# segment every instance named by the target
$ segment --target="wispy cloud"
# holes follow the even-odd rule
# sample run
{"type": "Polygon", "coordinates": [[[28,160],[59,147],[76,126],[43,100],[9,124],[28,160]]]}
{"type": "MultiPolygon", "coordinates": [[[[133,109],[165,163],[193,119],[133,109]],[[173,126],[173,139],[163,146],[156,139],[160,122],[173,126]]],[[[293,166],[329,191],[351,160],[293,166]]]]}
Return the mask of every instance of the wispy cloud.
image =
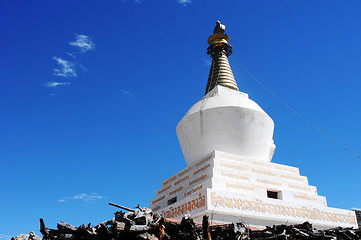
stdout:
{"type": "Polygon", "coordinates": [[[179,3],[183,5],[183,6],[187,6],[189,4],[193,2],[190,0],[177,0],[178,2],[179,3]]]}
{"type": "Polygon", "coordinates": [[[212,62],[213,61],[209,59],[205,59],[207,60],[204,60],[204,65],[207,66],[211,66],[212,62]]]}
{"type": "Polygon", "coordinates": [[[75,53],[67,52],[68,55],[74,59],[77,59],[75,55],[73,54],[75,53]]]}
{"type": "Polygon", "coordinates": [[[96,193],[87,194],[85,193],[80,193],[82,194],[77,194],[71,197],[65,197],[57,201],[60,202],[65,202],[69,200],[82,201],[89,203],[101,199],[105,198],[104,197],[96,193]]]}
{"type": "MultiPolygon", "coordinates": [[[[81,51],[70,52],[66,52],[67,56],[71,58],[70,60],[66,60],[62,58],[53,56],[53,60],[57,63],[58,67],[53,69],[53,74],[57,77],[62,77],[66,78],[73,77],[77,77],[78,75],[77,71],[80,69],[84,72],[87,72],[87,68],[78,61],[77,55],[87,52],[91,50],[95,49],[95,44],[93,40],[89,36],[82,34],[75,34],[75,40],[69,42],[70,45],[76,47],[81,51]]],[[[70,85],[70,82],[65,82],[54,81],[50,82],[47,82],[45,86],[49,88],[55,88],[70,85]]],[[[55,96],[52,92],[51,96],[55,96]]],[[[134,0],[139,1],[141,0],[134,0]]]]}
{"type": "Polygon", "coordinates": [[[58,57],[54,57],[52,58],[56,61],[60,68],[54,69],[54,74],[55,76],[68,77],[77,77],[77,75],[75,67],[73,63],[58,57]]]}
{"type": "Polygon", "coordinates": [[[78,47],[82,53],[84,53],[88,51],[92,50],[95,48],[95,44],[93,40],[88,36],[80,34],[76,34],[75,41],[69,43],[71,46],[78,47]]]}
{"type": "MultiPolygon", "coordinates": [[[[134,3],[140,4],[141,2],[141,0],[133,0],[134,3]]],[[[129,0],[120,0],[123,2],[127,2],[129,0]]]]}
{"type": "Polygon", "coordinates": [[[46,85],[46,87],[53,88],[64,86],[70,85],[70,82],[47,82],[46,85]]]}
{"type": "Polygon", "coordinates": [[[124,89],[120,89],[120,92],[122,96],[134,96],[134,93],[128,90],[124,89]]]}
{"type": "Polygon", "coordinates": [[[79,67],[79,68],[83,70],[83,72],[87,72],[88,70],[85,66],[80,63],[79,63],[78,59],[75,54],[76,53],[72,53],[68,52],[67,53],[72,59],[73,57],[73,63],[72,61],[73,66],[79,67]]]}
{"type": "Polygon", "coordinates": [[[5,239],[11,239],[11,237],[6,235],[0,234],[0,238],[5,239]]]}

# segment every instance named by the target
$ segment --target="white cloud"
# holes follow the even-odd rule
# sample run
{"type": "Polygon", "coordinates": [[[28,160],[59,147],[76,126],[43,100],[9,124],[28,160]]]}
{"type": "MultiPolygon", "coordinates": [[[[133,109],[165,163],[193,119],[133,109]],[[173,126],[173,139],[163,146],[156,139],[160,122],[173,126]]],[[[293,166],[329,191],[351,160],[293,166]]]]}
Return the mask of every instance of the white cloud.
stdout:
{"type": "Polygon", "coordinates": [[[11,237],[6,235],[0,234],[0,238],[7,239],[11,239],[11,237]]]}
{"type": "Polygon", "coordinates": [[[120,89],[120,93],[124,96],[134,96],[134,95],[131,91],[124,89],[120,89]]]}
{"type": "Polygon", "coordinates": [[[68,77],[77,77],[77,75],[74,64],[73,63],[57,57],[53,57],[53,58],[57,63],[60,67],[59,69],[54,69],[54,74],[55,76],[68,77]]]}
{"type": "Polygon", "coordinates": [[[72,63],[74,67],[75,66],[78,67],[84,71],[82,72],[87,72],[88,70],[85,66],[80,63],[79,62],[75,54],[73,53],[71,53],[67,52],[68,55],[74,59],[72,63]]]}
{"type": "Polygon", "coordinates": [[[52,88],[56,88],[57,87],[70,85],[70,83],[68,82],[47,82],[46,85],[46,87],[52,88]]]}
{"type": "Polygon", "coordinates": [[[211,66],[212,62],[213,61],[209,59],[205,59],[207,60],[204,60],[204,65],[207,66],[211,66]]]}
{"type": "Polygon", "coordinates": [[[68,200],[72,200],[88,202],[93,202],[100,199],[102,199],[105,197],[98,195],[100,194],[94,193],[89,194],[83,193],[79,194],[77,194],[71,197],[65,197],[62,199],[58,200],[58,202],[66,202],[68,200]]]}
{"type": "MultiPolygon", "coordinates": [[[[141,0],[133,0],[134,3],[141,4],[141,0]]],[[[127,2],[129,0],[120,0],[123,2],[127,2]]]]}
{"type": "Polygon", "coordinates": [[[84,53],[85,52],[89,51],[95,48],[95,44],[93,40],[88,36],[80,34],[76,34],[75,41],[73,42],[69,42],[70,45],[76,47],[80,48],[80,51],[84,53]]]}
{"type": "Polygon", "coordinates": [[[77,59],[75,55],[72,53],[67,52],[68,55],[74,59],[77,59]]]}
{"type": "Polygon", "coordinates": [[[190,0],[177,0],[178,2],[179,3],[183,5],[183,6],[187,6],[189,4],[193,2],[190,0]]]}

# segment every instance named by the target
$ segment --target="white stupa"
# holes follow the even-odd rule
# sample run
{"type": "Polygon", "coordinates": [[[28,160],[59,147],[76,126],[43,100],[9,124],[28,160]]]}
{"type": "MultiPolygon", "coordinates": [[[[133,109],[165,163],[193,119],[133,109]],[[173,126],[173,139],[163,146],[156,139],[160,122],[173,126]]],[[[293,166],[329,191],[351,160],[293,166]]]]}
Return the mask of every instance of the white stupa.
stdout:
{"type": "Polygon", "coordinates": [[[168,218],[181,218],[186,214],[191,214],[194,219],[200,220],[204,214],[211,217],[213,222],[236,222],[243,221],[250,225],[261,226],[279,224],[294,224],[308,221],[318,228],[327,228],[339,226],[357,228],[356,214],[352,211],[327,207],[326,198],[318,195],[316,187],[309,185],[307,177],[300,175],[298,168],[292,167],[271,162],[275,148],[273,140],[274,123],[270,116],[256,103],[248,98],[248,94],[239,91],[227,58],[232,52],[232,48],[229,44],[229,36],[224,33],[225,27],[218,22],[214,31],[208,40],[209,46],[208,53],[212,58],[212,64],[206,89],[206,94],[200,101],[193,105],[179,123],[177,127],[177,135],[187,164],[186,168],[162,182],[162,188],[156,191],[156,196],[149,204],[154,211],[168,218]]]}

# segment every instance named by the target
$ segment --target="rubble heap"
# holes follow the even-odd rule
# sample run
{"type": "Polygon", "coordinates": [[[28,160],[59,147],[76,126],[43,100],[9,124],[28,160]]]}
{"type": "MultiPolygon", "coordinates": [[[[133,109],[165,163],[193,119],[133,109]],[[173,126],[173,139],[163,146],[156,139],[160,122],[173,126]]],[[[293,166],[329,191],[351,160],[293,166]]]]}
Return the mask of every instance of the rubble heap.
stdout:
{"type": "Polygon", "coordinates": [[[185,215],[180,222],[174,219],[166,219],[157,214],[153,213],[151,209],[147,208],[143,208],[138,205],[136,209],[130,209],[111,203],[110,204],[121,208],[129,212],[117,211],[114,218],[104,222],[96,226],[91,226],[91,224],[76,227],[64,222],[59,222],[56,229],[50,229],[46,227],[43,219],[40,219],[40,231],[43,235],[43,240],[134,240],[148,239],[151,240],[216,240],[229,240],[233,239],[238,240],[253,239],[257,240],[290,239],[357,239],[361,239],[361,230],[350,228],[341,228],[341,227],[325,230],[315,230],[309,222],[297,225],[279,225],[271,227],[267,227],[261,230],[248,227],[245,223],[237,223],[221,225],[215,225],[209,224],[208,216],[203,216],[203,223],[195,223],[189,215],[185,215]]]}
{"type": "Polygon", "coordinates": [[[261,231],[251,231],[249,235],[249,239],[361,239],[361,231],[357,229],[349,228],[343,228],[339,227],[325,230],[318,230],[313,228],[309,222],[305,222],[305,223],[297,225],[281,225],[270,227],[266,227],[266,229],[261,231]]]}

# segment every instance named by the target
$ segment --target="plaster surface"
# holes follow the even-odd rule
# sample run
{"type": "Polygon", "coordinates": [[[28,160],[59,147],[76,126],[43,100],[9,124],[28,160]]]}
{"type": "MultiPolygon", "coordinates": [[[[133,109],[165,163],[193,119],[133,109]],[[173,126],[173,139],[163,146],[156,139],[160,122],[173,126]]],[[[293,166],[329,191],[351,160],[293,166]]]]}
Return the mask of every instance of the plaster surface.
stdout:
{"type": "Polygon", "coordinates": [[[192,106],[179,123],[176,130],[181,147],[187,164],[190,165],[212,151],[217,150],[239,155],[264,161],[271,161],[275,148],[273,137],[274,124],[272,119],[266,114],[258,104],[248,98],[247,94],[218,85],[198,102],[192,106]]]}
{"type": "Polygon", "coordinates": [[[156,192],[156,197],[149,204],[153,211],[170,218],[180,218],[189,212],[198,221],[204,214],[212,216],[212,220],[218,222],[236,222],[243,221],[251,225],[260,226],[278,224],[295,224],[309,221],[316,227],[321,229],[339,226],[346,227],[357,227],[356,217],[353,211],[331,208],[327,206],[326,198],[318,195],[316,187],[309,185],[307,177],[300,175],[298,168],[254,159],[248,159],[242,156],[218,151],[214,151],[162,182],[162,188],[156,192]],[[279,193],[279,199],[269,198],[266,193],[271,190],[279,193]]]}

